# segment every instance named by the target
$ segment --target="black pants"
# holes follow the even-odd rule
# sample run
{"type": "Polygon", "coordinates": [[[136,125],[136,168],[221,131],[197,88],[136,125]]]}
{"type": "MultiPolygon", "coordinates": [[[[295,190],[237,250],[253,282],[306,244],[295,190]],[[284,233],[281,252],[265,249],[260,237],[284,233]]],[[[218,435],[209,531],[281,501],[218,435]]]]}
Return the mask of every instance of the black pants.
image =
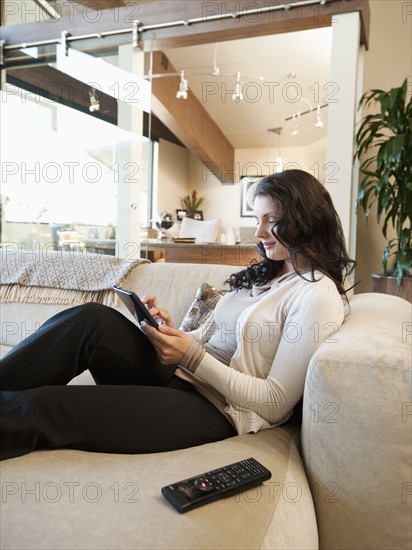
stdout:
{"type": "Polygon", "coordinates": [[[174,376],[176,366],[161,366],[154,349],[143,333],[122,314],[111,308],[93,303],[64,310],[50,319],[33,334],[7,354],[0,363],[0,459],[15,457],[39,449],[72,448],[90,451],[117,453],[144,453],[174,450],[224,439],[235,435],[235,431],[223,414],[204,398],[191,385],[174,376]],[[74,377],[86,370],[90,371],[97,385],[83,386],[67,385],[74,377]]]}

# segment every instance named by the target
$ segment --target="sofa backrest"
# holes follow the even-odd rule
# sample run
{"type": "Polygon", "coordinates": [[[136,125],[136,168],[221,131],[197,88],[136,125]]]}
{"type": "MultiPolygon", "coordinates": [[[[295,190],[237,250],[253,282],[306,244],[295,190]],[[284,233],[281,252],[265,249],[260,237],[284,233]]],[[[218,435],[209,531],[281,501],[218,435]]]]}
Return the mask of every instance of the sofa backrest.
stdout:
{"type": "Polygon", "coordinates": [[[202,283],[207,282],[218,290],[228,289],[224,282],[232,273],[240,271],[242,268],[238,266],[233,266],[209,264],[191,264],[159,262],[150,264],[144,264],[133,270],[123,283],[125,287],[135,291],[138,295],[142,296],[147,293],[152,293],[158,296],[160,306],[168,310],[174,321],[175,326],[178,327],[195,296],[196,291],[202,283]]]}
{"type": "MultiPolygon", "coordinates": [[[[158,262],[154,263],[141,264],[131,271],[127,277],[122,281],[121,285],[134,291],[141,296],[147,293],[155,293],[158,297],[160,306],[168,310],[172,317],[177,328],[194,298],[197,288],[205,281],[220,290],[224,288],[224,281],[233,273],[240,270],[240,266],[234,266],[207,264],[178,264],[158,262]]],[[[72,306],[50,303],[6,302],[1,305],[1,344],[8,346],[14,346],[29,335],[51,316],[72,306]]],[[[121,301],[117,299],[115,307],[131,319],[130,314],[121,301]]]]}

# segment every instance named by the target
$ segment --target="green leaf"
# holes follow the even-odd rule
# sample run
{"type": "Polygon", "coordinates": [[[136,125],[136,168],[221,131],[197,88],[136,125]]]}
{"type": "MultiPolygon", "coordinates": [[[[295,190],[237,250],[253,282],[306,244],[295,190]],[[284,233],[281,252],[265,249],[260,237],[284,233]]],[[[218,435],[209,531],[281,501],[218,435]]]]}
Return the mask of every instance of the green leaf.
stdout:
{"type": "Polygon", "coordinates": [[[391,246],[389,242],[382,253],[382,263],[384,271],[384,273],[387,273],[387,266],[388,260],[390,256],[391,252],[391,246]]]}
{"type": "Polygon", "coordinates": [[[375,89],[365,92],[359,102],[359,108],[362,106],[370,108],[375,105],[375,112],[367,114],[361,121],[355,133],[355,148],[354,159],[358,158],[360,175],[356,207],[364,209],[367,219],[370,213],[372,205],[376,203],[376,220],[382,223],[382,233],[386,239],[390,224],[394,228],[396,237],[388,241],[382,256],[382,263],[386,272],[390,255],[394,258],[394,272],[401,277],[410,273],[412,257],[412,97],[408,92],[408,80],[404,79],[401,86],[387,91],[375,89]]]}

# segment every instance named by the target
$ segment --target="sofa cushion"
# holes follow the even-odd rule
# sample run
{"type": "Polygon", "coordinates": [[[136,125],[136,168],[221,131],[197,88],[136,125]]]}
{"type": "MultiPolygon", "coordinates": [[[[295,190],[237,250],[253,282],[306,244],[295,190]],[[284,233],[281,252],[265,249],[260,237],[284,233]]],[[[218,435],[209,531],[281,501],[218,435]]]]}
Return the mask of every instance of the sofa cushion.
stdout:
{"type": "Polygon", "coordinates": [[[392,296],[373,293],[356,295],[351,300],[351,313],[331,342],[324,342],[313,357],[308,370],[304,396],[302,434],[302,443],[307,473],[313,491],[319,526],[320,547],[329,549],[390,548],[402,549],[410,548],[412,536],[410,519],[412,515],[411,478],[412,413],[411,374],[412,308],[408,301],[392,296]]]}
{"type": "Polygon", "coordinates": [[[222,296],[222,293],[217,291],[215,288],[207,283],[203,283],[197,290],[194,299],[186,313],[180,325],[179,329],[187,332],[195,330],[203,323],[204,323],[213,311],[222,296]]]}
{"type": "Polygon", "coordinates": [[[2,462],[2,481],[3,497],[1,505],[2,529],[2,547],[10,549],[102,549],[125,548],[142,549],[161,548],[174,549],[239,548],[258,549],[317,548],[317,530],[312,499],[307,481],[294,439],[294,432],[284,428],[276,428],[258,433],[234,437],[227,440],[183,450],[157,454],[129,455],[100,454],[69,450],[36,452],[2,462]],[[245,458],[254,457],[271,470],[273,477],[262,485],[238,495],[215,502],[181,515],[167,502],[160,492],[162,486],[245,458]]]}
{"type": "Polygon", "coordinates": [[[3,344],[0,344],[0,357],[2,357],[12,349],[12,346],[8,346],[3,344]]]}

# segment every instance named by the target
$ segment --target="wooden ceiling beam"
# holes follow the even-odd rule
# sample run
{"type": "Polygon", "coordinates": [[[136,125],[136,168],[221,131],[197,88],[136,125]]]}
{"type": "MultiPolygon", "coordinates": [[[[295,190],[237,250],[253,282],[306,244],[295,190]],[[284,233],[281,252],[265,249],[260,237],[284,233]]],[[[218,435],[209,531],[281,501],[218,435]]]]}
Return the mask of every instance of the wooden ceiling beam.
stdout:
{"type": "MultiPolygon", "coordinates": [[[[152,45],[153,49],[163,49],[172,48],[262,36],[307,30],[331,26],[333,17],[338,19],[341,14],[359,11],[361,20],[361,32],[360,41],[368,50],[369,36],[370,13],[368,0],[330,0],[323,5],[317,4],[300,5],[300,1],[292,0],[286,0],[282,5],[290,4],[290,9],[264,12],[264,8],[268,6],[269,2],[232,1],[218,2],[210,2],[199,0],[184,3],[173,0],[162,0],[164,12],[168,14],[170,21],[187,20],[200,17],[203,22],[190,25],[183,25],[150,31],[142,32],[142,40],[152,45]],[[257,9],[257,13],[249,16],[232,17],[216,21],[209,19],[220,14],[241,12],[249,9],[257,9]]],[[[143,25],[152,24],[141,19],[143,25]]],[[[274,6],[280,2],[273,2],[274,6]]]]}
{"type": "MultiPolygon", "coordinates": [[[[24,90],[33,98],[43,97],[80,111],[86,114],[113,124],[117,126],[118,102],[114,97],[99,91],[98,96],[100,107],[98,111],[90,112],[90,99],[89,92],[93,91],[90,86],[50,66],[40,66],[21,69],[11,69],[6,72],[6,81],[9,85],[4,88],[5,95],[24,94],[19,90],[24,90]]],[[[157,141],[161,138],[179,145],[184,145],[161,122],[153,113],[149,124],[149,113],[144,113],[143,135],[148,138],[151,131],[150,138],[157,141]]]]}
{"type": "Polygon", "coordinates": [[[76,3],[84,6],[91,10],[99,11],[111,8],[117,8],[122,7],[122,8],[126,7],[130,0],[72,0],[76,3]]]}
{"type": "Polygon", "coordinates": [[[174,0],[154,0],[150,2],[129,2],[123,7],[117,6],[99,11],[98,16],[92,18],[81,12],[76,12],[52,22],[42,21],[1,27],[0,39],[5,41],[4,53],[7,66],[7,56],[13,57],[6,47],[21,44],[53,39],[60,40],[61,32],[66,31],[76,36],[95,34],[95,36],[78,42],[70,42],[70,47],[86,49],[103,49],[109,45],[128,43],[132,41],[131,32],[110,37],[99,38],[100,33],[132,29],[134,21],[139,20],[144,29],[139,36],[140,42],[146,48],[161,49],[223,41],[258,36],[284,33],[330,26],[333,17],[338,19],[340,14],[359,11],[361,19],[361,42],[368,47],[369,25],[370,14],[368,0],[332,0],[323,5],[317,4],[301,5],[296,1],[285,0],[284,4],[290,4],[291,8],[270,12],[264,11],[270,2],[250,2],[246,0],[228,0],[224,2],[207,2],[203,0],[178,1],[174,0]],[[239,14],[252,8],[257,9],[255,14],[215,20],[210,18],[228,13],[239,14]],[[176,25],[152,29],[148,27],[176,21],[176,25]],[[186,25],[183,23],[196,18],[196,23],[186,25]]]}
{"type": "MultiPolygon", "coordinates": [[[[207,170],[212,173],[223,183],[230,184],[234,183],[234,148],[194,94],[189,89],[187,99],[176,99],[176,93],[179,88],[180,77],[171,77],[163,78],[153,78],[152,85],[152,111],[160,120],[185,146],[203,162],[207,170]]],[[[177,72],[173,66],[162,52],[154,52],[153,59],[153,70],[155,74],[164,74],[177,72]]]]}
{"type": "MultiPolygon", "coordinates": [[[[92,87],[48,65],[40,65],[26,68],[8,70],[6,74],[6,80],[8,84],[25,90],[31,94],[38,97],[40,96],[73,108],[110,123],[117,124],[117,113],[118,107],[116,99],[100,91],[96,91],[99,103],[99,109],[95,111],[91,112],[89,108],[91,104],[90,96],[89,94],[93,91],[92,87]]],[[[13,89],[6,87],[4,91],[6,95],[11,95],[15,93],[13,89]]]]}

